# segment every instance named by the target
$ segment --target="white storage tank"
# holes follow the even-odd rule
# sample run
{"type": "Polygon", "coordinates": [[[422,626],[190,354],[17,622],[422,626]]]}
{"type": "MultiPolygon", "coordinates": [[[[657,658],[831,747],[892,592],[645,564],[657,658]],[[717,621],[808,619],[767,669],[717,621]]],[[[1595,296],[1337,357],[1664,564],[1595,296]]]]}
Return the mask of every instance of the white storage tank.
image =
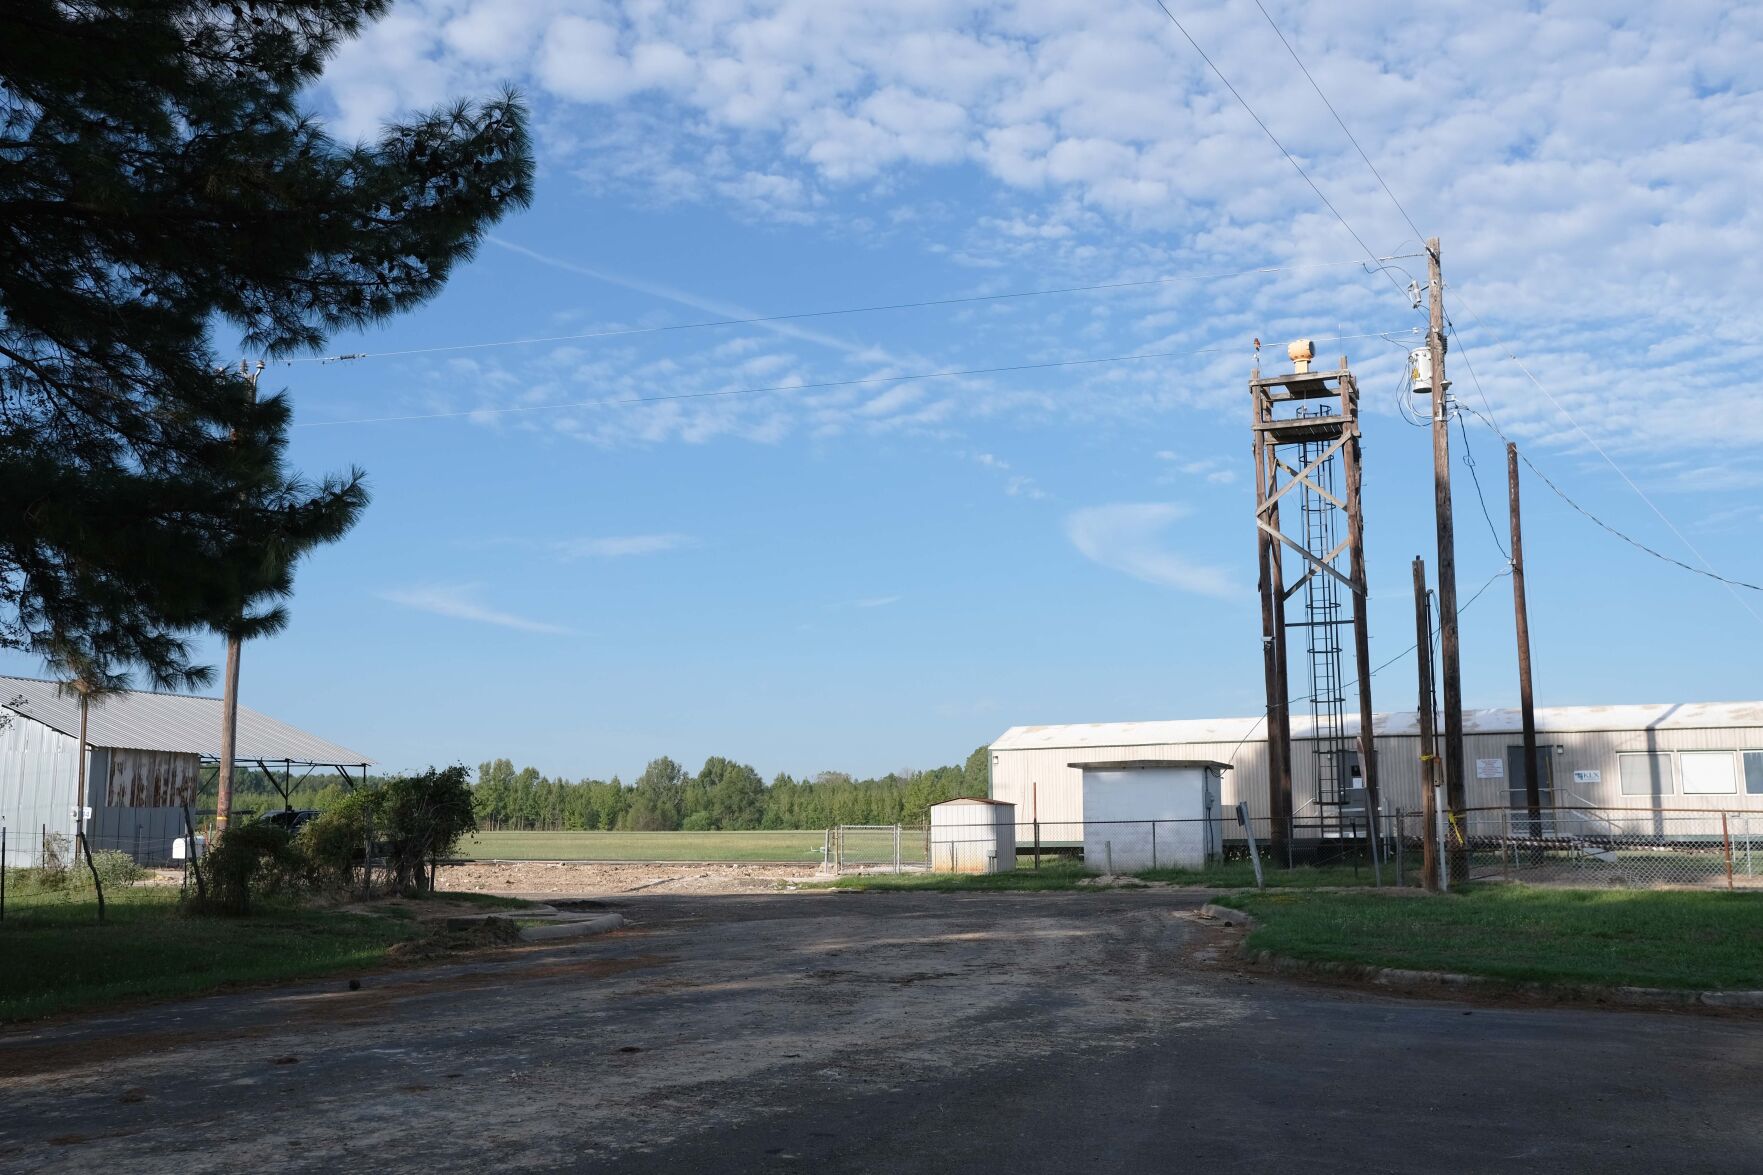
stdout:
{"type": "Polygon", "coordinates": [[[991,873],[1014,870],[1015,864],[1015,805],[1007,802],[976,798],[958,798],[929,806],[929,864],[934,872],[991,873]]]}
{"type": "Polygon", "coordinates": [[[1222,855],[1221,781],[1228,764],[1209,760],[1144,760],[1070,764],[1081,771],[1085,866],[1093,872],[1131,873],[1158,868],[1198,868],[1222,855]]]}

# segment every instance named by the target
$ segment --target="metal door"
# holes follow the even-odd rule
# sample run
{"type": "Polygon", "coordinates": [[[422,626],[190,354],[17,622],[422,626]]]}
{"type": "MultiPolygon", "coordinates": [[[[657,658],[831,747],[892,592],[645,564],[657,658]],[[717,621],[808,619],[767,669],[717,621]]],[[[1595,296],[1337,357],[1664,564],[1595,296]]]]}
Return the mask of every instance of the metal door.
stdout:
{"type": "MultiPolygon", "coordinates": [[[[1539,744],[1536,749],[1539,794],[1542,820],[1540,832],[1544,835],[1555,834],[1553,766],[1557,748],[1548,744],[1539,744]]],[[[1524,764],[1524,749],[1522,745],[1512,745],[1507,748],[1507,774],[1509,806],[1514,813],[1529,813],[1524,764]]],[[[1514,821],[1513,830],[1521,833],[1527,827],[1514,821]]]]}

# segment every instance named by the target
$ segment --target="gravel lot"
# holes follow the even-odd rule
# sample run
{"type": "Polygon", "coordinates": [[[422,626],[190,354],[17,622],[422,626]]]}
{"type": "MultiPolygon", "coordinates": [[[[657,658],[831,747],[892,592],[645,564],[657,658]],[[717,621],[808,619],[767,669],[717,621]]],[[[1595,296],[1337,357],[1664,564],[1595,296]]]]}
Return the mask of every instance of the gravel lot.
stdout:
{"type": "Polygon", "coordinates": [[[977,895],[895,893],[659,894],[651,890],[607,902],[633,921],[629,930],[566,945],[520,947],[458,963],[363,975],[359,992],[338,980],[237,993],[0,1033],[0,1169],[26,1171],[406,1171],[903,1172],[1240,1171],[1294,1168],[1308,1172],[1763,1171],[1754,1109],[1763,1038],[1756,1019],[1487,1006],[1390,998],[1245,974],[1234,962],[1232,933],[1192,917],[1200,896],[1170,890],[977,895]]]}

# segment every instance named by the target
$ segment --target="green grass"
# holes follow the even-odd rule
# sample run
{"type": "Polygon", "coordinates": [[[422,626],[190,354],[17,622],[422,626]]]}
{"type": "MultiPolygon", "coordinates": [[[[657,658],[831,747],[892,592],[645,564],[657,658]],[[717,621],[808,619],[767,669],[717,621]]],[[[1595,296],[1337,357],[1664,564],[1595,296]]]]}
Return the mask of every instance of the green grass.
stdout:
{"type": "MultiPolygon", "coordinates": [[[[1264,862],[1265,885],[1271,888],[1309,888],[1323,886],[1373,886],[1374,876],[1368,865],[1361,865],[1356,869],[1351,865],[1298,866],[1290,869],[1268,867],[1264,862]]],[[[1256,884],[1252,862],[1245,860],[1233,860],[1195,869],[1158,869],[1135,874],[1140,878],[1177,884],[1229,888],[1249,887],[1256,884]]],[[[1395,885],[1395,866],[1389,865],[1382,870],[1385,885],[1395,885]]]]}
{"type": "Polygon", "coordinates": [[[4,921],[0,921],[0,1022],[23,1020],[76,1009],[111,1006],[121,1001],[189,995],[230,985],[300,978],[378,962],[391,945],[422,933],[416,921],[328,910],[268,907],[248,918],[188,917],[179,910],[177,888],[129,886],[107,894],[107,922],[96,924],[96,903],[83,894],[31,891],[9,877],[4,921]]]}
{"type": "Polygon", "coordinates": [[[1763,894],[1720,892],[1543,889],[1518,886],[1484,886],[1460,893],[1425,898],[1353,893],[1250,893],[1233,896],[1228,904],[1254,915],[1262,924],[1249,938],[1249,947],[1301,959],[1468,973],[1515,981],[1705,989],[1763,989],[1763,894]]]}
{"type": "Polygon", "coordinates": [[[458,856],[479,859],[612,861],[776,861],[818,864],[824,843],[825,831],[695,832],[482,832],[460,843],[458,856]]]}

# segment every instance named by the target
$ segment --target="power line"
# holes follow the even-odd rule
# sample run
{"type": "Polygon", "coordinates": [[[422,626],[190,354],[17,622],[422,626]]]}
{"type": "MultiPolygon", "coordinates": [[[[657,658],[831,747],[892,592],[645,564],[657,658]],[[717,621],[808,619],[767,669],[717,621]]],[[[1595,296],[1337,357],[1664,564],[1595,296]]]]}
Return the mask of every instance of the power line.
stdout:
{"type": "MultiPolygon", "coordinates": [[[[1547,474],[1530,459],[1525,449],[1521,447],[1517,451],[1520,459],[1557,496],[1570,507],[1610,534],[1650,556],[1702,577],[1711,579],[1731,587],[1763,592],[1763,586],[1725,576],[1713,571],[1700,568],[1663,553],[1613,526],[1575,500],[1550,479],[1547,474]]],[[[1504,440],[1504,435],[1493,422],[1476,410],[1460,404],[1460,410],[1475,416],[1504,440]]]]}
{"type": "MultiPolygon", "coordinates": [[[[745,325],[757,325],[809,319],[1094,292],[1142,288],[1186,282],[1208,281],[1349,265],[1365,266],[1361,260],[1337,260],[1262,267],[1221,273],[1183,274],[1156,278],[962,296],[745,317],[715,319],[656,326],[612,329],[553,336],[535,336],[473,343],[451,344],[377,352],[359,352],[320,357],[299,357],[281,360],[282,364],[309,363],[322,364],[525,345],[546,344],[745,325]]],[[[1424,254],[1398,254],[1374,258],[1380,265],[1424,254]]]]}
{"type": "MultiPolygon", "coordinates": [[[[1763,592],[1763,586],[1720,574],[1702,553],[1625,472],[1569,411],[1529,370],[1502,339],[1488,328],[1471,306],[1457,294],[1458,298],[1480,328],[1486,332],[1586,441],[1618,475],[1621,479],[1666,525],[1704,565],[1698,567],[1663,553],[1612,525],[1577,502],[1550,479],[1530,458],[1523,447],[1518,448],[1520,459],[1565,503],[1601,528],[1644,553],[1697,575],[1722,583],[1746,611],[1763,626],[1763,617],[1734,589],[1741,588],[1763,592]]],[[[1503,440],[1512,443],[1493,417],[1491,404],[1465,355],[1465,364],[1488,410],[1486,417],[1458,401],[1458,408],[1476,416],[1503,440]]]]}
{"type": "MultiPolygon", "coordinates": [[[[1458,609],[1460,614],[1471,606],[1499,579],[1512,573],[1510,565],[1492,574],[1458,609]]],[[[1268,719],[1268,712],[1264,709],[1263,713],[1239,740],[1227,761],[1234,766],[1237,755],[1243,746],[1268,719]]],[[[1417,650],[1419,644],[1415,642],[1399,653],[1372,669],[1367,676],[1374,676],[1405,658],[1417,650]]],[[[1313,700],[1314,695],[1303,695],[1287,699],[1283,704],[1288,712],[1294,707],[1313,700]]],[[[1357,677],[1341,686],[1342,690],[1357,683],[1357,677]]],[[[1435,626],[1430,629],[1430,635],[1436,638],[1440,630],[1435,626]]]]}
{"type": "Polygon", "coordinates": [[[1260,0],[1255,0],[1257,6],[1279,39],[1370,170],[1391,201],[1417,236],[1423,241],[1426,234],[1420,229],[1396,196],[1355,136],[1347,126],[1327,96],[1293,48],[1260,0]]]}
{"type": "MultiPolygon", "coordinates": [[[[1309,174],[1273,133],[1266,123],[1235,87],[1162,0],[1153,0],[1259,127],[1368,256],[1375,261],[1381,261],[1329,199],[1309,174]]],[[[1406,297],[1406,292],[1391,274],[1381,267],[1378,272],[1383,272],[1395,288],[1406,297]]]]}
{"type": "Polygon", "coordinates": [[[1474,458],[1468,433],[1461,414],[1457,418],[1464,446],[1463,462],[1470,474],[1479,504],[1497,549],[1510,561],[1511,557],[1494,523],[1480,483],[1476,462],[1474,458]]]}
{"type": "MultiPolygon", "coordinates": [[[[980,375],[1001,374],[1221,353],[1236,349],[1229,347],[1213,347],[1190,351],[1144,352],[1112,356],[1065,360],[795,384],[608,399],[598,399],[536,405],[476,409],[412,415],[308,422],[292,426],[299,428],[405,422],[535,412],[571,408],[611,406],[726,397],[775,392],[795,392],[980,375]]],[[[1319,342],[1343,341],[1360,338],[1381,337],[1380,331],[1315,340],[1319,342]]]]}

